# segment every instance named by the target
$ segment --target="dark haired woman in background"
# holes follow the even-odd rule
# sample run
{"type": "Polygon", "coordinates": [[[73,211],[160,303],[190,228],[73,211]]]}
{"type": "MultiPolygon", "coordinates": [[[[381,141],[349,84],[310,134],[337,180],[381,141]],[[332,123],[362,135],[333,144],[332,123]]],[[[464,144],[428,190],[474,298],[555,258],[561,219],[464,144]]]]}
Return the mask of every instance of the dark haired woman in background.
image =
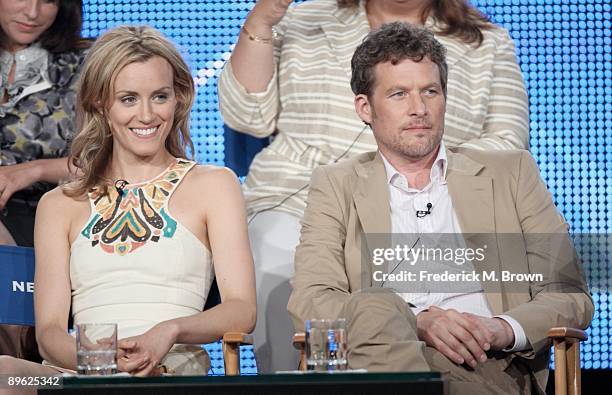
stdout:
{"type": "Polygon", "coordinates": [[[257,276],[259,316],[255,333],[256,353],[261,371],[292,368],[291,323],[285,308],[290,290],[288,280],[293,272],[293,253],[299,237],[299,220],[303,214],[311,172],[316,167],[377,149],[371,132],[356,115],[349,83],[351,73],[350,60],[355,49],[369,31],[389,22],[400,21],[428,26],[447,49],[448,73],[448,93],[444,140],[446,145],[492,150],[528,148],[528,103],[522,76],[516,61],[514,44],[507,31],[495,25],[464,0],[310,0],[289,9],[290,0],[258,0],[246,20],[231,58],[220,77],[219,86],[220,108],[226,124],[239,131],[260,137],[276,134],[273,142],[255,157],[245,183],[245,194],[250,220],[249,230],[257,276]]]}
{"type": "MultiPolygon", "coordinates": [[[[32,247],[35,212],[38,201],[43,194],[69,175],[67,161],[68,145],[75,131],[75,86],[88,43],[81,38],[82,0],[0,0],[0,244],[27,246],[32,247]]],[[[32,328],[13,326],[0,326],[0,353],[35,360],[39,359],[32,328]]]]}

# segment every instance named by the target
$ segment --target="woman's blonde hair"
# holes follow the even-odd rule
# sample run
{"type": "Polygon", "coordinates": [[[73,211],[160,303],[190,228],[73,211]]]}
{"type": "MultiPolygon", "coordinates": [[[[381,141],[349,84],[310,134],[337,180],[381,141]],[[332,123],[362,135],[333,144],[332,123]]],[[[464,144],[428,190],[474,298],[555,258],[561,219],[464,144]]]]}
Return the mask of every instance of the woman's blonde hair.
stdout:
{"type": "Polygon", "coordinates": [[[114,84],[118,74],[126,65],[136,62],[144,62],[156,56],[167,60],[173,71],[174,88],[177,103],[171,130],[165,142],[166,149],[175,157],[185,157],[187,147],[194,152],[189,132],[189,116],[194,97],[194,83],[187,65],[173,44],[156,29],[146,26],[122,26],[110,30],[98,38],[91,48],[86,58],[80,78],[77,96],[77,133],[71,145],[69,163],[80,171],[80,175],[72,182],[63,186],[64,193],[73,197],[82,196],[95,187],[101,187],[104,194],[109,181],[106,176],[113,146],[113,138],[106,114],[113,94],[114,84]]]}

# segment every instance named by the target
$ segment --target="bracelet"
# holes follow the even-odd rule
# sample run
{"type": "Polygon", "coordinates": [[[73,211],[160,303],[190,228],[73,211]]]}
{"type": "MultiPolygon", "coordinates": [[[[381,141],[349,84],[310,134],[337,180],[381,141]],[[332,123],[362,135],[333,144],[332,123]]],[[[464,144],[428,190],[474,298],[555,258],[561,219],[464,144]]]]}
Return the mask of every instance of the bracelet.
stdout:
{"type": "Polygon", "coordinates": [[[245,25],[244,26],[243,24],[242,29],[248,36],[251,41],[254,41],[259,42],[265,44],[272,44],[275,39],[277,39],[277,34],[276,30],[272,27],[272,37],[270,38],[264,38],[257,35],[255,35],[248,31],[245,25]]]}

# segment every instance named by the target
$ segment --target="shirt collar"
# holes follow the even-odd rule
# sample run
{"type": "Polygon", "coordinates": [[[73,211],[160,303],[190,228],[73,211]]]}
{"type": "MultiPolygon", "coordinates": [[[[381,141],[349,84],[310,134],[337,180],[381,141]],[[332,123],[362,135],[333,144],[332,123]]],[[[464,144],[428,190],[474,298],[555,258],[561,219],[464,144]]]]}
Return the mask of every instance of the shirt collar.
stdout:
{"type": "MultiPolygon", "coordinates": [[[[441,141],[437,155],[430,171],[430,182],[435,181],[440,181],[444,184],[446,181],[446,175],[448,163],[445,145],[443,141],[441,141]]],[[[393,180],[398,177],[404,177],[387,159],[381,152],[380,154],[382,158],[386,171],[387,183],[391,185],[393,180]]]]}
{"type": "Polygon", "coordinates": [[[4,94],[8,93],[8,101],[0,106],[0,116],[3,116],[5,111],[12,109],[15,105],[24,95],[34,93],[35,91],[48,88],[48,64],[49,52],[41,46],[39,42],[37,42],[13,54],[5,50],[0,50],[0,62],[1,66],[0,73],[0,94],[4,94]],[[8,80],[8,75],[14,61],[15,69],[14,81],[9,85],[8,80]],[[29,87],[38,87],[33,89],[27,91],[29,87]]]}

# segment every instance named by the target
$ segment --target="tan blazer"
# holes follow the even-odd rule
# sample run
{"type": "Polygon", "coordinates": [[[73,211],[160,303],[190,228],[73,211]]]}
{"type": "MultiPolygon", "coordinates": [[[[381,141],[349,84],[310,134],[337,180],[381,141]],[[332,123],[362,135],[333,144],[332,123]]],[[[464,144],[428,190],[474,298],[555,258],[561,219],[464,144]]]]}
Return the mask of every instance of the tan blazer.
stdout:
{"type": "MultiPolygon", "coordinates": [[[[567,232],[567,225],[554,206],[551,196],[540,177],[538,167],[529,153],[521,150],[486,152],[462,148],[447,149],[448,160],[447,183],[456,214],[467,243],[477,246],[481,234],[529,234],[524,243],[506,243],[502,240],[489,248],[485,262],[477,266],[482,270],[511,270],[515,272],[547,274],[544,283],[525,284],[524,290],[511,289],[505,284],[482,283],[486,297],[494,314],[508,314],[521,324],[533,350],[514,354],[527,360],[541,388],[545,388],[548,375],[549,344],[546,335],[549,328],[556,326],[588,327],[594,307],[567,232]],[[562,272],[567,276],[553,275],[562,272]]],[[[391,233],[388,187],[381,155],[374,151],[337,164],[319,167],[313,174],[307,208],[303,217],[301,239],[296,251],[293,291],[287,306],[297,330],[303,330],[305,320],[312,318],[332,318],[337,316],[349,294],[365,287],[381,285],[372,280],[371,266],[362,265],[362,233],[391,233]]]]}

